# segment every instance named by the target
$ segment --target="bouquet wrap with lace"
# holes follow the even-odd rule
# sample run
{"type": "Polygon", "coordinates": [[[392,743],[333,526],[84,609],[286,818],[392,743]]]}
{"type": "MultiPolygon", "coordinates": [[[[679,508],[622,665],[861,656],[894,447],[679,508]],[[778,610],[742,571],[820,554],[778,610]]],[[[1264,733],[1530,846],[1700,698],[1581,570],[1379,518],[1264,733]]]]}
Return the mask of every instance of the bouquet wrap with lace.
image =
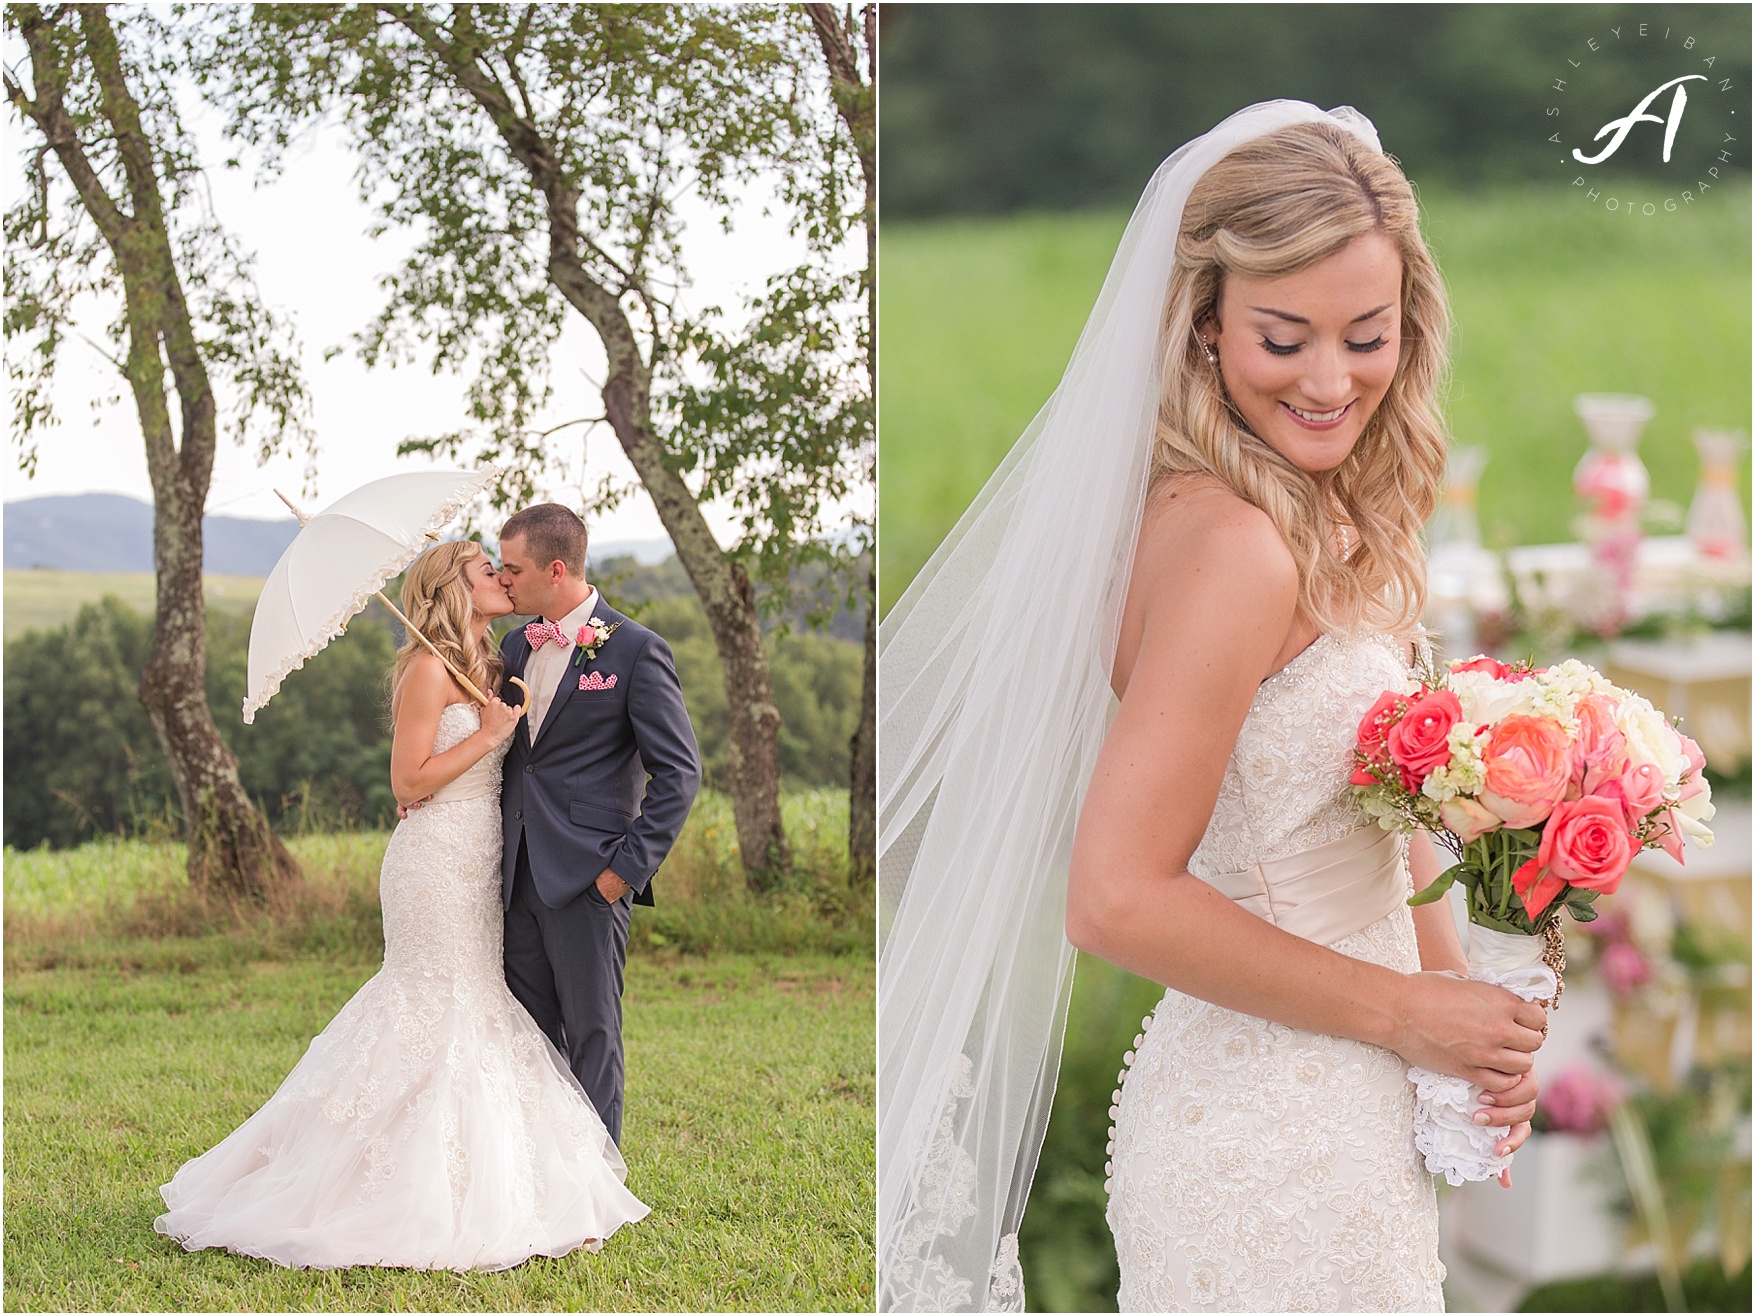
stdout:
{"type": "MultiPolygon", "coordinates": [[[[1572,659],[1544,669],[1479,657],[1413,673],[1404,689],[1384,692],[1360,722],[1352,783],[1360,806],[1389,831],[1427,830],[1439,837],[1458,860],[1409,903],[1431,903],[1461,884],[1471,926],[1470,975],[1551,1007],[1561,992],[1560,908],[1580,922],[1595,919],[1594,900],[1616,890],[1635,853],[1659,845],[1682,863],[1684,836],[1710,845],[1711,798],[1700,750],[1644,698],[1612,684],[1590,666],[1572,659]]],[[[1478,1087],[1416,1067],[1409,1072],[1417,1091],[1416,1142],[1430,1170],[1454,1183],[1496,1176],[1511,1160],[1492,1154],[1501,1132],[1471,1122],[1481,1095],[1478,1087]]]]}

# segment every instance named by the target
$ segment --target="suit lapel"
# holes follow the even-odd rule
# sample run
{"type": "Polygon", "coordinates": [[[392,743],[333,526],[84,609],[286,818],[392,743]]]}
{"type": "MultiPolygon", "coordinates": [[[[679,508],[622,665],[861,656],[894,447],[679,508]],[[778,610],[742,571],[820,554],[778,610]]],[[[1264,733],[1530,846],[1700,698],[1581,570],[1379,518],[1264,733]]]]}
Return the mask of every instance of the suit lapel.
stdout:
{"type": "MultiPolygon", "coordinates": [[[[506,674],[507,678],[516,677],[522,680],[532,651],[520,628],[515,632],[516,636],[509,658],[506,674]]],[[[527,750],[533,748],[533,740],[528,713],[520,719],[520,729],[525,739],[527,750]]],[[[527,701],[534,696],[527,697],[527,701]]]]}
{"type": "MultiPolygon", "coordinates": [[[[559,681],[550,700],[541,726],[536,730],[536,740],[545,735],[565,704],[572,699],[578,688],[578,680],[590,663],[585,661],[574,667],[573,660],[575,651],[569,647],[559,681]]],[[[594,617],[611,624],[623,622],[627,618],[606,604],[600,591],[596,603],[590,611],[587,621],[594,617]]],[[[599,651],[600,658],[617,639],[613,633],[599,651]]]]}

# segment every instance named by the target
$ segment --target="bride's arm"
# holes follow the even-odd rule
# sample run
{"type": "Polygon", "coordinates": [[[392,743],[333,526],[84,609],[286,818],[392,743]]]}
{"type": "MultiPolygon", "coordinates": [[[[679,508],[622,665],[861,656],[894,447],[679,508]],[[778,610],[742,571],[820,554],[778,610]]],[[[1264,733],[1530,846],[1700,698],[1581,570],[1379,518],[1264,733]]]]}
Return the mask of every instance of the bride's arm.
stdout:
{"type": "MultiPolygon", "coordinates": [[[[1442,899],[1433,903],[1416,907],[1412,910],[1421,968],[1428,971],[1451,971],[1467,976],[1468,967],[1448,900],[1442,899]]],[[[1442,872],[1441,861],[1429,836],[1423,832],[1416,832],[1408,838],[1408,864],[1415,891],[1424,891],[1442,872]]]]}
{"type": "Polygon", "coordinates": [[[1214,806],[1225,766],[1257,687],[1279,664],[1296,609],[1296,566],[1265,515],[1229,495],[1181,499],[1174,518],[1149,512],[1136,559],[1116,676],[1126,690],[1099,757],[1079,823],[1069,878],[1067,926],[1072,943],[1145,977],[1228,1008],[1299,1027],[1385,1046],[1412,1062],[1498,1088],[1530,1068],[1544,1012],[1500,989],[1433,973],[1405,974],[1348,957],[1290,934],[1243,910],[1186,870],[1214,806]]]}
{"type": "Polygon", "coordinates": [[[509,735],[517,723],[517,712],[495,697],[482,710],[482,727],[455,746],[435,755],[433,751],[442,713],[457,687],[439,659],[427,653],[413,659],[392,700],[394,727],[390,769],[392,791],[400,804],[405,806],[425,798],[457,778],[509,735]]]}

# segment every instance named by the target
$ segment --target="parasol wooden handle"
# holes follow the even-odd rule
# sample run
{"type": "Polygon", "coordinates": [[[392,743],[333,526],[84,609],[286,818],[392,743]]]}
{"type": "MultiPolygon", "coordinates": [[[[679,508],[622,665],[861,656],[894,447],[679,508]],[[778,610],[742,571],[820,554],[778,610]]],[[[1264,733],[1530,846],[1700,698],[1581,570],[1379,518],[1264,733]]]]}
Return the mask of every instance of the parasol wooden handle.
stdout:
{"type": "MultiPolygon", "coordinates": [[[[487,705],[490,697],[484,694],[424,636],[402,612],[380,590],[375,594],[401,620],[408,631],[439,659],[464,690],[481,705],[487,705]]],[[[517,708],[521,716],[531,708],[531,696],[529,688],[521,679],[513,677],[508,680],[522,689],[525,697],[523,703],[517,708]]]]}

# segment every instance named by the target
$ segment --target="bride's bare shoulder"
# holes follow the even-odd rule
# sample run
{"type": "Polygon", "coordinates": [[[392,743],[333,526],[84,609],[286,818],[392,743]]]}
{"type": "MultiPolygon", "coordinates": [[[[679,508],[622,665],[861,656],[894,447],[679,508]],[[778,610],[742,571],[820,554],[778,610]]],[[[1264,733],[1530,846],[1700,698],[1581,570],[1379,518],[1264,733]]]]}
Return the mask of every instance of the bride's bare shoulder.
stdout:
{"type": "Polygon", "coordinates": [[[1154,581],[1165,576],[1164,584],[1198,575],[1220,582],[1247,582],[1254,597],[1271,596],[1287,591],[1296,596],[1297,574],[1295,559],[1268,515],[1226,486],[1208,476],[1193,474],[1162,479],[1149,494],[1136,555],[1136,577],[1154,581]]]}

